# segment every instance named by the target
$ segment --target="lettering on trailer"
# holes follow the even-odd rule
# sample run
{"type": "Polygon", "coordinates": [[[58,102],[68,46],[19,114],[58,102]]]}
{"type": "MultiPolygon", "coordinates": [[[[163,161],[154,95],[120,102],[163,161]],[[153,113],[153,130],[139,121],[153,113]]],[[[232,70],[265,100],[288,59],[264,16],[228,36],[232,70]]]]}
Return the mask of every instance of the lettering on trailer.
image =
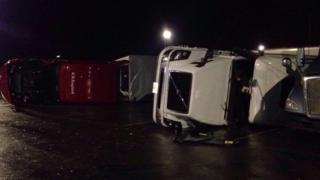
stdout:
{"type": "Polygon", "coordinates": [[[75,72],[71,72],[71,95],[74,95],[75,93],[75,86],[74,88],[75,84],[76,74],[75,72]]]}
{"type": "Polygon", "coordinates": [[[92,72],[92,68],[90,65],[88,73],[87,88],[88,88],[87,91],[88,95],[88,99],[92,99],[92,93],[91,95],[92,89],[92,83],[91,76],[92,72]]]}

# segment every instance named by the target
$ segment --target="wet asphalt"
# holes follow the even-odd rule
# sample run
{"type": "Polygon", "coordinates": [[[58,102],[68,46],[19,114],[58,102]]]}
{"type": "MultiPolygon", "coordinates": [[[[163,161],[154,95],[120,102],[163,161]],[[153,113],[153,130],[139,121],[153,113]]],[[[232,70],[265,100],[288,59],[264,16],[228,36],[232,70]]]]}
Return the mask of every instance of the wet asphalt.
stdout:
{"type": "Polygon", "coordinates": [[[240,141],[240,145],[230,146],[196,144],[192,143],[178,144],[172,142],[173,130],[158,126],[152,122],[152,103],[104,105],[62,105],[42,106],[36,105],[27,107],[21,112],[13,112],[7,104],[1,101],[0,106],[0,179],[317,179],[320,174],[320,145],[319,140],[320,134],[295,128],[271,127],[251,127],[243,134],[236,138],[240,141]]]}

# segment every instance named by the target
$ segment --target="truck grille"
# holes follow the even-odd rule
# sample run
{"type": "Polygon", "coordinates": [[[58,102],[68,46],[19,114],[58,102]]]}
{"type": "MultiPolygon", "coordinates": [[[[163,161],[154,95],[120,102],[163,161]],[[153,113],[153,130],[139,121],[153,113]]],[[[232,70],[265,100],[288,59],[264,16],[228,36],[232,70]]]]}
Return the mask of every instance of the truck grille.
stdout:
{"type": "Polygon", "coordinates": [[[308,113],[313,116],[320,116],[320,81],[320,77],[318,78],[314,78],[306,80],[306,85],[307,99],[308,113]]]}
{"type": "Polygon", "coordinates": [[[189,107],[191,91],[192,83],[192,74],[188,73],[176,72],[171,72],[170,75],[168,96],[167,107],[168,109],[176,111],[182,113],[188,113],[189,111],[189,107]]]}

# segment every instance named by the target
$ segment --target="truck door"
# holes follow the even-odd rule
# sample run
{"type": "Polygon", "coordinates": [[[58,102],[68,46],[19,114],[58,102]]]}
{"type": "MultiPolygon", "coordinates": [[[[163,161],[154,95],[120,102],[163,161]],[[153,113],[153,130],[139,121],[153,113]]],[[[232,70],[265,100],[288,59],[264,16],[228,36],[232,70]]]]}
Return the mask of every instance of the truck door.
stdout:
{"type": "Polygon", "coordinates": [[[122,95],[127,96],[128,96],[129,88],[129,63],[125,63],[120,66],[120,91],[122,95]]]}

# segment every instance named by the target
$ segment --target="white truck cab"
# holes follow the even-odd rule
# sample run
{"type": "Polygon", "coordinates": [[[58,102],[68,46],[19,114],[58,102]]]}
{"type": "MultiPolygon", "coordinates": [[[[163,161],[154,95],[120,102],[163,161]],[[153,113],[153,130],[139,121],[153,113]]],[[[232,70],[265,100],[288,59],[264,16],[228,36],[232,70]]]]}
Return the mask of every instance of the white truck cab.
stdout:
{"type": "MultiPolygon", "coordinates": [[[[165,116],[164,114],[166,110],[168,91],[169,85],[168,83],[170,78],[170,74],[169,72],[178,68],[189,66],[193,62],[201,62],[201,59],[205,57],[207,50],[206,48],[194,48],[178,46],[169,46],[162,50],[158,58],[158,62],[156,74],[156,79],[153,85],[154,100],[153,109],[153,119],[155,122],[164,126],[168,125],[164,122],[165,116]]],[[[187,76],[185,80],[185,85],[188,86],[186,83],[190,85],[191,81],[189,74],[183,74],[187,76]]],[[[185,108],[186,103],[189,104],[189,99],[183,99],[184,102],[180,102],[182,106],[179,108],[185,108]]],[[[177,114],[181,113],[181,111],[176,111],[177,114]]]]}
{"type": "MultiPolygon", "coordinates": [[[[231,123],[227,120],[234,116],[236,110],[234,102],[228,101],[239,91],[240,78],[246,80],[248,85],[250,75],[252,77],[252,70],[253,62],[242,56],[237,55],[229,51],[209,51],[205,48],[169,47],[161,52],[158,59],[158,64],[156,81],[154,84],[154,101],[153,118],[155,122],[164,126],[177,126],[177,124],[183,128],[188,128],[194,123],[199,123],[209,125],[226,125],[231,123]],[[231,87],[231,81],[234,81],[233,85],[231,87]],[[231,108],[233,113],[226,113],[231,111],[231,108]],[[238,69],[242,71],[234,71],[238,69]]],[[[243,97],[244,101],[248,101],[248,98],[243,97]]]]}

